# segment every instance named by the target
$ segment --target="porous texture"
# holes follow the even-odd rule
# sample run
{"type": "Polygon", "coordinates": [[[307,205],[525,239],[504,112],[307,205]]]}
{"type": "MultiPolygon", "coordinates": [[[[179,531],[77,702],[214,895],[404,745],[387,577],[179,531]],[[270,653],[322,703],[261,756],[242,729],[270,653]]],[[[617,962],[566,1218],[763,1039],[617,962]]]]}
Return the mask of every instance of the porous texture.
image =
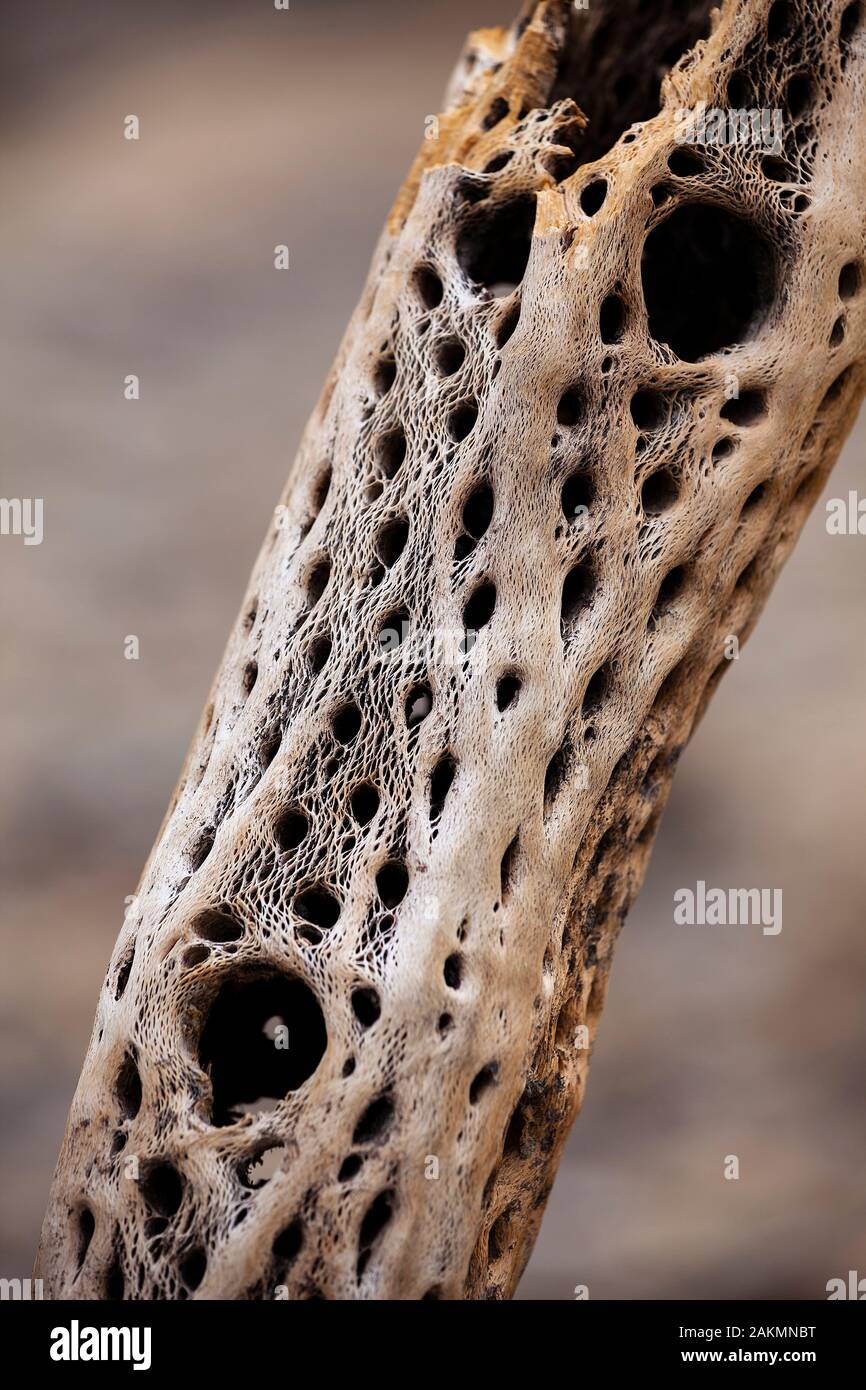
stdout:
{"type": "Polygon", "coordinates": [[[676,762],[726,663],[726,640],[746,638],[838,451],[864,388],[864,29],[860,5],[827,0],[693,4],[548,0],[528,7],[515,27],[473,35],[433,139],[427,139],[391,214],[366,287],[273,522],[173,802],[115,948],[57,1170],[37,1265],[49,1297],[418,1299],[508,1298],[524,1268],[583,1084],[615,939],[642,877],[676,762]],[[781,111],[782,146],[771,155],[757,143],[682,149],[677,111],[699,104],[781,111]]]}

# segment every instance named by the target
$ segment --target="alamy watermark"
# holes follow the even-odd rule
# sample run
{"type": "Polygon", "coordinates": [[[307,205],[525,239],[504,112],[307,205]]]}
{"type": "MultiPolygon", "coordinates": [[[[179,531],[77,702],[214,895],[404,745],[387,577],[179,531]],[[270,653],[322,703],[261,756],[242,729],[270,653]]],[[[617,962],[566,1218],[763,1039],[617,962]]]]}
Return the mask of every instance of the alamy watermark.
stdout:
{"type": "Polygon", "coordinates": [[[679,888],[674,893],[674,922],[679,925],[718,926],[743,925],[761,926],[764,935],[778,936],[782,929],[782,889],[708,888],[704,880],[698,880],[696,888],[679,888]]]}
{"type": "Polygon", "coordinates": [[[11,535],[24,537],[24,545],[41,545],[43,538],[43,498],[0,498],[0,535],[5,536],[11,535]]]}
{"type": "Polygon", "coordinates": [[[380,654],[387,657],[399,654],[404,657],[410,653],[412,660],[423,658],[432,662],[440,662],[446,665],[459,665],[469,654],[477,641],[480,630],[458,626],[413,631],[409,619],[400,618],[386,622],[377,635],[380,654]]]}
{"type": "Polygon", "coordinates": [[[34,1279],[28,1278],[0,1278],[0,1301],[40,1301],[44,1299],[43,1279],[39,1278],[34,1279]]]}
{"type": "Polygon", "coordinates": [[[847,1300],[860,1301],[866,1301],[866,1278],[859,1276],[859,1272],[855,1270],[849,1270],[847,1279],[837,1276],[827,1281],[826,1290],[829,1301],[847,1300]]]}
{"type": "Polygon", "coordinates": [[[866,498],[861,499],[856,491],[849,490],[847,498],[831,498],[826,503],[826,530],[829,535],[866,535],[866,498]]]}
{"type": "Polygon", "coordinates": [[[152,1328],[146,1327],[83,1326],[74,1318],[68,1327],[59,1325],[52,1330],[49,1354],[52,1361],[79,1362],[131,1362],[134,1371],[147,1370],[151,1367],[152,1328]]]}
{"type": "Polygon", "coordinates": [[[680,144],[712,146],[751,145],[777,156],[782,156],[784,131],[783,114],[780,108],[708,108],[706,102],[700,102],[693,108],[680,108],[676,114],[675,141],[680,144]]]}

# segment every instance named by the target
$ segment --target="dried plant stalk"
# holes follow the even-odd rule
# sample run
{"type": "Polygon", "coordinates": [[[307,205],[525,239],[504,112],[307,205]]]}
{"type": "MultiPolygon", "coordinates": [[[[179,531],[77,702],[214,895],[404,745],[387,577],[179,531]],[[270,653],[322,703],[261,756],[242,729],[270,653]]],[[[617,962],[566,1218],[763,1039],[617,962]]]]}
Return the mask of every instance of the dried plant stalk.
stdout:
{"type": "Polygon", "coordinates": [[[578,1109],[616,936],[642,878],[676,761],[726,664],[726,642],[746,638],[836,456],[863,392],[864,105],[862,5],[832,0],[728,0],[719,14],[703,2],[572,4],[542,0],[512,28],[475,34],[396,206],[260,558],[177,791],[111,963],[54,1183],[38,1267],[53,1298],[508,1298],[525,1266],[568,1129],[578,1109]],[[732,143],[712,108],[764,114],[732,143]],[[704,104],[710,114],[699,130],[682,122],[704,104]]]}

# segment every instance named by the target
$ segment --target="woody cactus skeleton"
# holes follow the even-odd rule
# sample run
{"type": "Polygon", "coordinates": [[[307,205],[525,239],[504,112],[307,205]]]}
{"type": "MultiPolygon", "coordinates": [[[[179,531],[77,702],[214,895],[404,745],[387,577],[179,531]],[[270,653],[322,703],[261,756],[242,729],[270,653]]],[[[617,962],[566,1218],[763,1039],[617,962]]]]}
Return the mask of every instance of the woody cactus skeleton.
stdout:
{"type": "Polygon", "coordinates": [[[677,759],[725,666],[726,642],[746,638],[852,423],[864,383],[864,34],[860,4],[801,0],[592,4],[541,0],[513,28],[475,34],[388,222],[366,288],[305,436],[169,811],[111,962],[54,1182],[38,1265],[51,1297],[421,1299],[508,1298],[527,1260],[568,1129],[579,1107],[615,940],[643,874],[677,759]],[[738,123],[710,134],[713,109],[747,113],[738,123]],[[701,132],[683,117],[705,112],[701,132]]]}

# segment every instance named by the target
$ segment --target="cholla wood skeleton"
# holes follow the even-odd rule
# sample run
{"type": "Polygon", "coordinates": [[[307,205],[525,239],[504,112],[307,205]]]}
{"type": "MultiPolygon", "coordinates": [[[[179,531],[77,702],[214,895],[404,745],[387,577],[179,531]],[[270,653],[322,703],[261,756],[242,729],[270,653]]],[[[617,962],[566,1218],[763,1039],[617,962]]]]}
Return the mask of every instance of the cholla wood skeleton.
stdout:
{"type": "Polygon", "coordinates": [[[511,28],[472,35],[441,115],[401,191],[257,565],[185,769],[111,962],[54,1182],[37,1268],[51,1297],[416,1299],[509,1298],[526,1263],[568,1129],[579,1107],[616,936],[642,879],[675,764],[722,671],[729,637],[746,638],[853,421],[864,385],[864,6],[839,0],[728,0],[718,13],[703,3],[540,0],[511,28]],[[683,144],[682,112],[702,106],[781,113],[745,139],[683,144]]]}

